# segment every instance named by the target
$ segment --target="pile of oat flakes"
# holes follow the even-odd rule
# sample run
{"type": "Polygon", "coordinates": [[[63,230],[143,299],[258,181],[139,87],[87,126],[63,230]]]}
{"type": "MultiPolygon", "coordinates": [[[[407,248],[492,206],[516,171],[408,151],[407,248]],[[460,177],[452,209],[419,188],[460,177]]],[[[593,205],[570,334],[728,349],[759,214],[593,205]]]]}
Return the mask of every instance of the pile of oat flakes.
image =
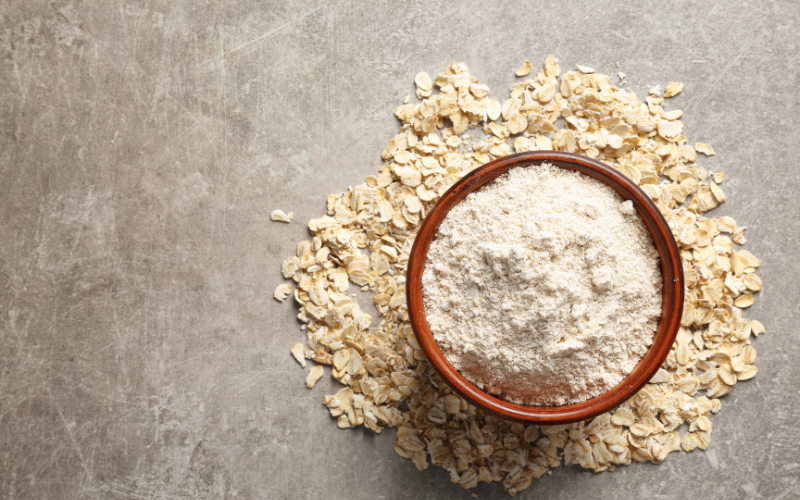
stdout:
{"type": "MultiPolygon", "coordinates": [[[[310,389],[324,373],[323,365],[331,365],[331,375],[346,387],[323,399],[341,429],[362,425],[378,433],[386,426],[397,427],[396,452],[424,471],[431,463],[448,469],[453,482],[470,489],[480,481],[500,481],[512,496],[560,463],[580,465],[598,472],[636,461],[662,462],[671,451],[708,448],[712,426],[709,416],[720,410],[719,398],[730,392],[735,382],[752,378],[757,372],[750,336],[764,332],[761,323],[743,318],[742,309],[750,306],[762,283],[754,273],[760,262],[750,252],[735,249],[733,243],[744,244],[743,230],[732,218],[707,219],[701,215],[725,201],[721,173],[711,174],[695,163],[697,151],[710,156],[714,150],[706,144],[687,145],[679,110],[664,110],[664,99],[682,91],[681,83],[670,82],[663,96],[654,88],[643,103],[632,93],[613,87],[608,77],[585,67],[562,75],[557,60],[550,56],[535,77],[512,85],[510,98],[502,103],[489,97],[489,88],[471,75],[463,63],[452,64],[433,80],[423,72],[415,78],[419,103],[402,105],[394,111],[403,126],[381,154],[385,161],[378,174],[346,192],[328,196],[326,216],[308,222],[314,239],[299,242],[296,253],[282,264],[283,276],[298,283],[293,292],[309,341],[295,345],[291,352],[304,367],[306,358],[315,361],[305,381],[310,389]],[[524,426],[485,415],[453,393],[428,366],[412,333],[406,308],[405,277],[408,256],[421,221],[443,193],[465,173],[493,159],[515,152],[552,149],[577,153],[603,161],[632,179],[651,197],[669,222],[682,253],[687,291],[682,327],[668,359],[647,386],[620,408],[589,421],[559,426],[524,426]],[[374,292],[374,301],[381,316],[380,324],[371,329],[372,319],[349,296],[351,283],[374,292]],[[473,144],[469,130],[481,126],[486,135],[473,144]]],[[[293,289],[285,283],[274,292],[278,301],[287,298],[293,289]]],[[[516,75],[526,77],[532,69],[527,61],[516,75]]]]}

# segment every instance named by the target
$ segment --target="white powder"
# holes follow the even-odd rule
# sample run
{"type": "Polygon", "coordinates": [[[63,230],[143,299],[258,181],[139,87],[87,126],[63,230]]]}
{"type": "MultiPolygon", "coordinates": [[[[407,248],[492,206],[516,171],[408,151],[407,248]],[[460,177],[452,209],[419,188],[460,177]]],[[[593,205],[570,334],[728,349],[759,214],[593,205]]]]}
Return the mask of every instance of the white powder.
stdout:
{"type": "Polygon", "coordinates": [[[508,401],[532,405],[559,405],[577,403],[607,392],[629,374],[650,346],[661,311],[662,281],[658,256],[649,233],[630,201],[625,202],[612,188],[584,174],[548,165],[515,168],[467,196],[447,214],[429,250],[423,276],[424,306],[432,334],[452,365],[466,378],[479,387],[508,401]]]}

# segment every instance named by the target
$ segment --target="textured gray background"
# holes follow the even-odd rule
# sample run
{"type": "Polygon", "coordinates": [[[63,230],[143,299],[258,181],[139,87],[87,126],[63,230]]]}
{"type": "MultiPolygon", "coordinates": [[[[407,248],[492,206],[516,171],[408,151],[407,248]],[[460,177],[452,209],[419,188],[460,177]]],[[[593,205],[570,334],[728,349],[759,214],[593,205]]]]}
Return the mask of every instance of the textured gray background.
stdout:
{"type": "MultiPolygon", "coordinates": [[[[729,174],[724,186],[730,200],[720,211],[749,226],[747,248],[765,261],[760,273],[766,286],[748,316],[762,321],[769,332],[757,340],[759,375],[723,399],[723,411],[715,417],[711,450],[672,454],[663,465],[639,464],[598,475],[575,468],[559,468],[524,492],[521,498],[772,499],[800,497],[798,282],[800,111],[798,106],[800,6],[797,2],[544,2],[402,2],[139,1],[5,0],[0,3],[0,498],[9,499],[337,498],[368,499],[470,498],[439,467],[420,472],[392,451],[393,432],[339,431],[319,400],[336,387],[325,378],[312,392],[304,389],[304,373],[290,357],[288,348],[301,338],[294,305],[270,298],[280,279],[279,264],[307,234],[303,222],[322,213],[327,193],[361,182],[380,165],[379,152],[399,127],[391,112],[413,88],[412,77],[422,69],[434,75],[452,61],[463,61],[504,100],[515,69],[528,57],[536,66],[552,53],[569,69],[579,62],[613,74],[617,61],[640,97],[653,85],[680,79],[686,88],[670,105],[683,109],[690,140],[712,143],[718,156],[700,159],[704,167],[729,174]],[[272,209],[294,210],[297,222],[289,226],[268,221],[272,209]]],[[[479,498],[506,496],[499,485],[480,485],[479,498]]]]}

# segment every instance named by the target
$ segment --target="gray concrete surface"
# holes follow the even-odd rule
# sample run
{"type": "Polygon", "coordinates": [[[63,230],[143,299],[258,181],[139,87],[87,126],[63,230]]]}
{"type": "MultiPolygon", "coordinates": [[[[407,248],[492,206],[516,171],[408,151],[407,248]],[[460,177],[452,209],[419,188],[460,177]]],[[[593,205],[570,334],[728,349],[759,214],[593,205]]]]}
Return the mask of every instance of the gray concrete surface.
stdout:
{"type": "MultiPolygon", "coordinates": [[[[412,76],[423,69],[432,75],[461,59],[502,98],[515,70],[527,58],[539,65],[552,52],[567,69],[580,62],[613,73],[617,61],[640,96],[652,85],[680,79],[686,88],[672,103],[683,110],[690,139],[713,144],[718,155],[701,161],[708,169],[726,171],[729,202],[720,210],[749,226],[747,248],[763,259],[764,291],[748,315],[763,322],[769,332],[757,340],[759,375],[724,398],[709,451],[673,454],[662,465],[639,464],[598,475],[575,468],[562,468],[536,482],[521,498],[800,499],[798,273],[800,110],[798,106],[800,6],[797,2],[588,2],[390,2],[126,0],[6,0],[0,3],[0,499],[336,498],[367,499],[471,498],[436,467],[422,473],[392,451],[393,432],[338,431],[319,400],[335,386],[325,379],[313,392],[303,388],[304,373],[289,356],[289,347],[301,337],[293,305],[272,300],[281,261],[306,234],[303,222],[322,213],[326,194],[360,182],[380,165],[379,153],[398,126],[391,112],[413,88],[412,76]],[[268,221],[273,208],[294,211],[298,222],[287,226],[268,221]]],[[[479,486],[478,498],[506,498],[499,484],[479,486]]]]}

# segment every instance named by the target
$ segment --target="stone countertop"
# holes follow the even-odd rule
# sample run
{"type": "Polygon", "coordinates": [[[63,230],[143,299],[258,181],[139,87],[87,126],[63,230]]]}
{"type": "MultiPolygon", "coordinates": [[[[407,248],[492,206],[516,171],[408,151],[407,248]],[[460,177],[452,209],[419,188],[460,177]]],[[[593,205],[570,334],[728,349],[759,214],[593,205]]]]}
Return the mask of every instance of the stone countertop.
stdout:
{"type": "MultiPolygon", "coordinates": [[[[763,323],[768,332],[756,340],[759,374],[723,398],[708,452],[674,453],[661,465],[637,464],[600,474],[564,466],[534,483],[520,498],[789,499],[800,497],[800,412],[798,348],[800,168],[800,110],[798,106],[800,6],[797,2],[549,2],[365,2],[135,1],[9,0],[0,9],[0,497],[11,499],[338,498],[357,499],[472,498],[436,466],[422,473],[393,451],[394,432],[340,431],[320,401],[337,386],[326,376],[312,392],[304,388],[305,373],[290,357],[289,348],[302,338],[294,304],[272,300],[281,262],[307,234],[304,222],[323,213],[327,194],[359,183],[381,165],[380,152],[399,127],[391,111],[413,90],[413,75],[422,70],[434,76],[453,61],[462,61],[502,99],[525,58],[537,66],[551,53],[568,69],[580,62],[612,75],[622,70],[637,96],[675,79],[685,85],[670,107],[683,109],[688,139],[713,144],[717,155],[699,160],[709,170],[726,172],[727,203],[718,211],[749,227],[747,248],[765,262],[759,272],[766,287],[746,315],[763,323]],[[270,222],[271,210],[294,211],[295,224],[270,222]]],[[[499,484],[478,486],[478,498],[507,498],[499,484]]]]}

